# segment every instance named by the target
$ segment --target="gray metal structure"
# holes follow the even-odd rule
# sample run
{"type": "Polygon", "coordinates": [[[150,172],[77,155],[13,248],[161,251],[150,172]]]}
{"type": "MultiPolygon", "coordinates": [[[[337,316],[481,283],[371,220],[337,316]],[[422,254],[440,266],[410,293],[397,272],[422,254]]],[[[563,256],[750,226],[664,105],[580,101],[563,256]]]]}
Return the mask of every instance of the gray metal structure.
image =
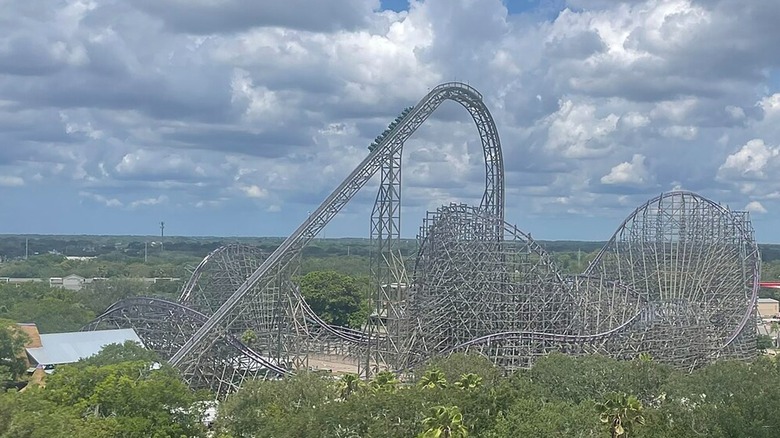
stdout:
{"type": "Polygon", "coordinates": [[[573,354],[598,353],[629,360],[644,352],[658,360],[680,368],[692,369],[721,358],[749,358],[756,354],[754,321],[760,271],[760,256],[747,213],[729,209],[689,191],[675,191],[656,196],[635,210],[622,224],[582,275],[563,279],[545,252],[528,237],[505,222],[506,234],[494,251],[492,242],[481,238],[479,230],[492,218],[463,205],[441,209],[423,226],[421,251],[409,295],[411,303],[407,315],[417,325],[407,338],[411,341],[407,366],[434,355],[462,351],[478,352],[507,368],[529,367],[536,357],[557,351],[573,354]]]}
{"type": "MultiPolygon", "coordinates": [[[[484,210],[503,218],[504,197],[503,164],[498,133],[492,118],[483,101],[480,93],[470,86],[460,83],[445,83],[434,88],[386,135],[381,138],[371,152],[343,182],[326,199],[238,288],[178,352],[169,361],[187,372],[198,365],[199,352],[208,347],[212,338],[220,336],[229,331],[233,321],[241,318],[240,314],[246,309],[239,304],[258,286],[263,288],[283,280],[293,260],[298,257],[303,246],[314,238],[354,195],[384,166],[387,161],[401,150],[404,143],[445,100],[455,101],[467,109],[476,123],[482,142],[486,166],[486,183],[481,205],[484,210]]],[[[380,213],[381,220],[393,221],[393,213],[380,213]]],[[[387,336],[381,334],[375,345],[387,345],[387,336]]],[[[385,199],[398,199],[393,195],[388,195],[385,199]]],[[[387,240],[397,237],[390,235],[387,240]]],[[[494,239],[498,233],[494,230],[494,239]]]]}
{"type": "Polygon", "coordinates": [[[667,192],[641,205],[627,218],[583,274],[565,278],[542,247],[504,218],[503,162],[497,130],[479,92],[462,83],[446,83],[431,90],[416,106],[407,108],[369,148],[371,152],[329,197],[270,255],[238,244],[220,248],[205,258],[184,287],[178,304],[154,299],[134,299],[116,303],[89,327],[132,327],[195,386],[211,388],[221,394],[232,391],[243,379],[288,373],[310,367],[358,372],[366,376],[380,369],[398,370],[411,367],[435,356],[463,350],[478,353],[509,369],[530,366],[536,358],[556,350],[572,354],[598,353],[629,359],[645,351],[660,361],[690,369],[724,357],[741,358],[755,355],[755,327],[752,323],[758,287],[760,257],[747,213],[732,211],[692,192],[667,192]],[[452,204],[428,213],[419,232],[419,251],[412,261],[396,252],[400,236],[402,147],[405,141],[446,99],[459,103],[470,113],[479,133],[485,160],[485,189],[479,206],[452,204]],[[372,257],[371,266],[375,289],[374,309],[363,331],[328,325],[311,310],[294,283],[302,249],[377,172],[381,179],[371,221],[372,257]]]}

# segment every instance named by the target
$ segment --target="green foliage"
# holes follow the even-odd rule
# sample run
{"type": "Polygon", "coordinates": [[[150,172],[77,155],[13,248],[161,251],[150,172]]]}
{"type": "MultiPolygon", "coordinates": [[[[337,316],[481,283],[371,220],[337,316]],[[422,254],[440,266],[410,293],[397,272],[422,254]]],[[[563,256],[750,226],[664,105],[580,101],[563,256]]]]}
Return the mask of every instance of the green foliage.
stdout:
{"type": "Polygon", "coordinates": [[[507,410],[499,412],[492,428],[482,435],[491,438],[520,437],[558,437],[563,438],[586,437],[602,437],[598,422],[593,413],[593,402],[584,402],[579,404],[563,401],[545,401],[530,394],[515,399],[507,410]]]}
{"type": "Polygon", "coordinates": [[[7,393],[0,398],[0,437],[49,437],[53,436],[98,437],[154,437],[205,436],[205,431],[200,423],[201,413],[197,407],[195,394],[183,383],[176,371],[167,366],[154,363],[154,355],[131,343],[107,347],[97,355],[73,365],[57,367],[56,372],[47,377],[45,388],[31,387],[20,393],[7,393]]]}
{"type": "Polygon", "coordinates": [[[604,401],[595,405],[596,410],[599,415],[599,420],[609,428],[612,438],[631,436],[635,426],[644,424],[645,420],[643,416],[643,407],[641,403],[635,396],[622,393],[610,393],[604,401]]]}
{"type": "MultiPolygon", "coordinates": [[[[455,412],[446,413],[440,409],[457,407],[462,427],[456,433],[467,432],[469,436],[493,438],[516,437],[605,437],[615,431],[617,436],[667,438],[698,436],[722,438],[739,436],[765,438],[774,437],[780,428],[780,369],[774,360],[760,358],[751,363],[723,362],[688,373],[669,369],[644,355],[635,360],[622,362],[598,356],[572,357],[554,355],[538,362],[534,368],[485,380],[480,384],[457,385],[458,381],[471,381],[480,376],[464,374],[454,385],[434,386],[399,382],[397,376],[388,372],[380,373],[364,388],[355,374],[337,380],[306,373],[285,380],[248,383],[221,406],[218,422],[218,433],[233,437],[254,436],[292,436],[304,438],[337,437],[375,437],[446,436],[448,426],[458,422],[455,412]]],[[[437,365],[420,381],[438,382],[445,369],[454,370],[473,358],[466,356],[437,359],[437,365]]]]}
{"type": "Polygon", "coordinates": [[[49,333],[77,331],[105,310],[108,306],[121,299],[147,294],[148,286],[141,281],[126,279],[111,279],[93,282],[80,291],[74,291],[51,287],[47,284],[39,282],[17,284],[0,284],[0,294],[3,298],[0,308],[0,317],[18,322],[35,323],[41,333],[49,333]]]}
{"type": "Polygon", "coordinates": [[[358,317],[362,309],[361,305],[363,298],[356,280],[350,276],[333,271],[313,271],[300,278],[299,283],[301,292],[315,313],[328,323],[343,326],[360,327],[363,321],[358,317]]]}
{"type": "Polygon", "coordinates": [[[230,396],[220,407],[217,429],[223,433],[233,437],[256,436],[294,436],[298,437],[317,436],[312,433],[317,430],[318,414],[325,404],[333,403],[338,396],[338,392],[335,383],[310,373],[300,373],[285,380],[247,382],[240,391],[230,396]]]}
{"type": "Polygon", "coordinates": [[[130,257],[123,254],[111,253],[87,260],[70,260],[61,255],[46,254],[30,256],[27,260],[22,259],[0,264],[0,276],[5,277],[28,278],[39,278],[47,281],[51,277],[63,277],[73,274],[88,278],[103,278],[126,277],[138,278],[149,277],[181,277],[187,275],[186,266],[197,264],[201,257],[195,257],[172,253],[168,253],[164,256],[157,255],[149,257],[145,263],[143,257],[130,257]]]}
{"type": "Polygon", "coordinates": [[[96,316],[78,297],[76,292],[60,289],[51,288],[47,284],[37,283],[26,283],[21,285],[7,284],[0,284],[0,294],[3,298],[0,308],[0,317],[18,322],[31,322],[36,324],[40,333],[48,333],[77,330],[96,316]]]}
{"type": "Polygon", "coordinates": [[[662,386],[672,371],[667,366],[648,360],[620,361],[596,355],[580,357],[574,357],[561,354],[553,354],[539,360],[532,369],[528,371],[528,378],[535,383],[542,397],[579,403],[586,400],[601,400],[613,392],[622,392],[636,395],[641,400],[648,401],[658,396],[662,386]]]}
{"type": "Polygon", "coordinates": [[[87,366],[99,366],[114,365],[126,362],[143,362],[151,364],[160,362],[158,354],[151,350],[146,349],[135,341],[128,340],[121,344],[110,344],[103,347],[99,353],[88,358],[83,359],[78,362],[78,365],[87,366]]]}
{"type": "Polygon", "coordinates": [[[12,321],[0,319],[0,381],[7,380],[15,381],[21,375],[25,372],[26,366],[24,348],[29,339],[26,334],[19,329],[12,321]]]}
{"type": "Polygon", "coordinates": [[[429,416],[423,419],[423,426],[426,430],[417,436],[420,438],[466,438],[468,435],[468,430],[463,423],[463,416],[460,410],[457,406],[437,406],[432,408],[429,416]]]}
{"type": "Polygon", "coordinates": [[[357,374],[348,373],[342,376],[339,381],[339,390],[340,398],[344,400],[348,399],[351,395],[355,393],[359,390],[364,386],[362,381],[357,374]]]}
{"type": "Polygon", "coordinates": [[[250,347],[251,347],[256,343],[258,338],[256,333],[251,329],[246,329],[241,335],[240,339],[242,343],[250,347]]]}
{"type": "Polygon", "coordinates": [[[461,376],[458,381],[455,382],[455,386],[461,389],[468,390],[477,388],[481,386],[483,381],[482,377],[474,373],[466,373],[461,376]]]}
{"type": "Polygon", "coordinates": [[[437,388],[445,388],[447,385],[447,380],[444,373],[440,369],[436,368],[432,368],[427,370],[423,376],[419,379],[418,385],[422,388],[432,389],[437,388]]]}
{"type": "Polygon", "coordinates": [[[373,392],[395,392],[398,388],[400,382],[397,377],[393,372],[389,371],[379,371],[369,383],[369,386],[373,392]]]}
{"type": "Polygon", "coordinates": [[[117,278],[95,281],[89,284],[82,290],[77,293],[82,301],[93,313],[97,315],[101,313],[112,304],[120,300],[133,297],[146,295],[149,290],[149,286],[142,281],[137,279],[117,278]]]}
{"type": "Polygon", "coordinates": [[[756,345],[758,350],[763,351],[775,347],[773,338],[768,335],[757,335],[756,340],[756,345]]]}
{"type": "Polygon", "coordinates": [[[492,382],[499,378],[500,372],[494,364],[484,356],[464,353],[455,353],[445,357],[439,357],[429,360],[427,366],[430,368],[438,369],[442,371],[446,380],[451,381],[455,381],[461,378],[465,374],[474,374],[479,377],[485,382],[492,382]]]}
{"type": "Polygon", "coordinates": [[[370,272],[369,265],[370,260],[368,256],[346,255],[339,255],[337,256],[315,257],[305,257],[302,261],[301,269],[304,274],[317,271],[334,271],[357,278],[364,278],[363,283],[367,284],[368,280],[367,276],[370,272]]]}
{"type": "Polygon", "coordinates": [[[95,313],[86,307],[79,299],[68,293],[58,294],[51,296],[45,296],[39,299],[19,303],[9,312],[5,316],[16,321],[36,323],[40,333],[53,333],[79,330],[85,324],[94,318],[95,313]]]}

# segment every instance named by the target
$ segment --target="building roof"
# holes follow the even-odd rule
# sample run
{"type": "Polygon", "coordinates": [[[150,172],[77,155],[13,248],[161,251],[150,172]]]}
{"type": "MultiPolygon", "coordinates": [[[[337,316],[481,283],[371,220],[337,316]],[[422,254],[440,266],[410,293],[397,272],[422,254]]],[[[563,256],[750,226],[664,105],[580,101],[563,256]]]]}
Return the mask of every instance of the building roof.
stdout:
{"type": "Polygon", "coordinates": [[[759,298],[758,301],[758,303],[780,303],[780,301],[770,298],[759,298]]]}
{"type": "Polygon", "coordinates": [[[133,329],[118,329],[114,330],[108,330],[62,333],[48,334],[41,334],[40,338],[42,346],[37,348],[26,348],[27,352],[38,364],[51,365],[73,363],[81,359],[90,357],[98,353],[104,346],[115,343],[122,344],[126,341],[131,340],[143,345],[142,342],[133,329]]]}

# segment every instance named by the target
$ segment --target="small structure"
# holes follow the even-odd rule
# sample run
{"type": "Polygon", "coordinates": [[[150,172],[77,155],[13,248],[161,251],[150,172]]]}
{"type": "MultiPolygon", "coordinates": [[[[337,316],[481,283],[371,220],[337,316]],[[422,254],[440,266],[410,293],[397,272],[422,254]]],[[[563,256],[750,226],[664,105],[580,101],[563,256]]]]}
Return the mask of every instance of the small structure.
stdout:
{"type": "Polygon", "coordinates": [[[63,277],[52,277],[49,279],[50,287],[62,288],[67,290],[78,291],[82,289],[86,283],[90,283],[92,279],[87,280],[83,277],[73,274],[63,277]]]}
{"type": "Polygon", "coordinates": [[[48,369],[56,365],[73,363],[97,354],[105,346],[111,344],[122,344],[128,341],[133,341],[143,345],[141,340],[133,329],[123,329],[45,334],[41,334],[36,337],[30,335],[32,329],[37,335],[37,329],[34,324],[19,325],[30,337],[32,342],[26,346],[27,357],[31,367],[43,367],[48,369]]]}
{"type": "Polygon", "coordinates": [[[780,301],[770,298],[758,298],[757,309],[760,318],[764,319],[777,317],[780,312],[780,301]]]}

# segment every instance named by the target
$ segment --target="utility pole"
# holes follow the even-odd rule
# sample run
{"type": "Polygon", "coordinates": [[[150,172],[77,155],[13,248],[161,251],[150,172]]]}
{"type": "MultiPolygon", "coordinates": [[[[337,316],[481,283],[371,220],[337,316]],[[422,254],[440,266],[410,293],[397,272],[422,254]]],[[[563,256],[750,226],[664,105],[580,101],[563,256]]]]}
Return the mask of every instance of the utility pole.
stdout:
{"type": "Polygon", "coordinates": [[[25,243],[25,260],[29,259],[28,258],[29,250],[29,238],[26,238],[25,243]]]}
{"type": "Polygon", "coordinates": [[[148,255],[148,241],[145,241],[144,244],[144,263],[147,263],[148,255]]]}
{"type": "Polygon", "coordinates": [[[163,242],[164,234],[165,222],[163,221],[160,222],[161,236],[161,252],[165,251],[164,250],[164,246],[163,242]]]}

